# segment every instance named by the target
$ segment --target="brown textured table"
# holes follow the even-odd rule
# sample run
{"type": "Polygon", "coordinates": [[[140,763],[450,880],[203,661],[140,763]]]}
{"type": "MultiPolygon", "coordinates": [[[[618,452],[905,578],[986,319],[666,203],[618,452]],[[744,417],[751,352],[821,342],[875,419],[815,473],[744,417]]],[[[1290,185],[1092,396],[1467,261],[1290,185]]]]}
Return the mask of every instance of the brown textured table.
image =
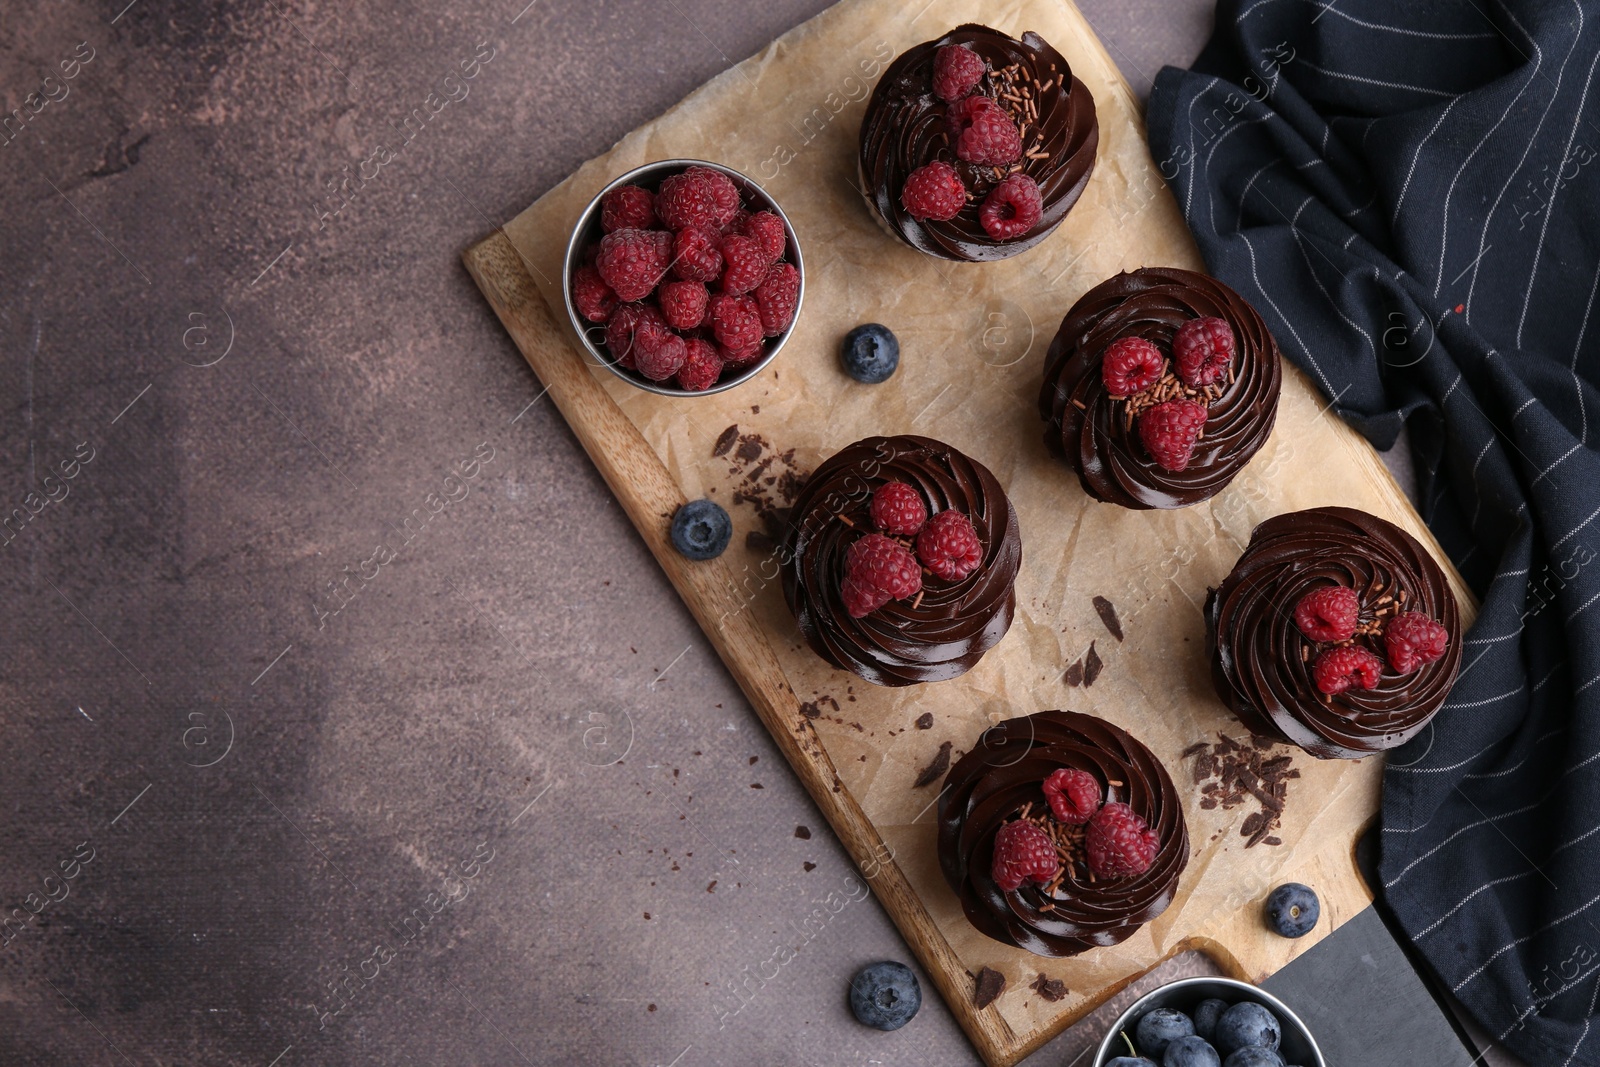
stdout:
{"type": "MultiPolygon", "coordinates": [[[[849,865],[559,417],[461,269],[459,250],[621,135],[824,4],[527,0],[430,5],[66,0],[9,20],[0,42],[5,210],[0,216],[0,445],[4,474],[0,535],[0,811],[0,1063],[435,1064],[972,1063],[970,1048],[936,999],[900,1034],[870,1033],[847,1018],[845,979],[862,961],[907,955],[882,911],[847,892],[849,865]]],[[[1163,62],[1188,62],[1208,30],[1209,2],[1082,3],[1139,92],[1163,62]]],[[[1067,1064],[1099,1035],[1092,1018],[1029,1061],[1067,1064]]],[[[1206,969],[1187,957],[1162,975],[1206,969]]]]}

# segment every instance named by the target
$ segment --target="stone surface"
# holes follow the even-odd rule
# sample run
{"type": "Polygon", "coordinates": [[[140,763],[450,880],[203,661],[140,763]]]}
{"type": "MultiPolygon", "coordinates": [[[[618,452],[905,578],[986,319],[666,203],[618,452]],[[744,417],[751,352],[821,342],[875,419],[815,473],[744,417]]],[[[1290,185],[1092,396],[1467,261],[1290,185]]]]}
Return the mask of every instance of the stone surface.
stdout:
{"type": "MultiPolygon", "coordinates": [[[[970,1062],[971,1050],[936,996],[902,1032],[868,1033],[848,1019],[846,979],[863,961],[910,957],[881,909],[855,897],[851,867],[461,267],[458,252],[618,137],[824,5],[817,0],[749,4],[542,1],[424,5],[63,0],[12,21],[0,43],[0,93],[25,116],[5,128],[0,167],[11,204],[0,217],[2,514],[40,509],[0,546],[0,710],[4,949],[0,953],[0,1058],[9,1063],[613,1063],[672,1064],[970,1062]],[[832,893],[844,904],[802,935],[798,923],[832,893]],[[768,963],[783,943],[799,949],[781,968],[768,963]]],[[[1162,61],[1188,62],[1206,32],[1210,5],[1092,2],[1084,8],[1141,92],[1162,61]]],[[[1055,1041],[1036,1062],[1068,1062],[1099,1039],[1095,1018],[1055,1041]]],[[[1185,956],[1135,988],[1209,965],[1185,956]]]]}

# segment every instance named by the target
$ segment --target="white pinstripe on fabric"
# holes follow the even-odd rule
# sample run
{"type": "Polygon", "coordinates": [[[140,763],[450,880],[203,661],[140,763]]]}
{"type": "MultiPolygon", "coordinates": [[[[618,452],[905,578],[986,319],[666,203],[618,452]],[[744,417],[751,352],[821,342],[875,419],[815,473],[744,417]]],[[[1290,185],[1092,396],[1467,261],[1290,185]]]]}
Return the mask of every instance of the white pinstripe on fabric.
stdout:
{"type": "Polygon", "coordinates": [[[1427,143],[1439,129],[1455,105],[1462,98],[1458,96],[1450,100],[1429,132],[1418,144],[1407,172],[1407,176],[1402,185],[1402,189],[1392,211],[1397,215],[1403,203],[1422,152],[1427,143]]]}
{"type": "MultiPolygon", "coordinates": [[[[1318,0],[1300,0],[1319,8],[1323,13],[1337,15],[1362,28],[1402,35],[1441,40],[1468,40],[1493,38],[1498,35],[1492,32],[1462,33],[1448,33],[1424,31],[1373,23],[1357,18],[1338,9],[1334,3],[1323,3],[1318,0]]],[[[1277,0],[1257,0],[1257,2],[1240,14],[1239,18],[1241,22],[1259,8],[1277,2],[1277,0]]]]}
{"type": "Polygon", "coordinates": [[[1296,64],[1330,77],[1386,88],[1395,88],[1442,97],[1454,97],[1454,93],[1450,91],[1389,81],[1335,71],[1320,67],[1305,59],[1297,59],[1296,64]]]}
{"type": "Polygon", "coordinates": [[[1552,920],[1544,926],[1505,945],[1498,949],[1476,969],[1458,983],[1452,987],[1452,992],[1458,992],[1482,973],[1501,955],[1513,948],[1581,914],[1600,900],[1600,895],[1596,895],[1578,908],[1556,919],[1552,920]]]}

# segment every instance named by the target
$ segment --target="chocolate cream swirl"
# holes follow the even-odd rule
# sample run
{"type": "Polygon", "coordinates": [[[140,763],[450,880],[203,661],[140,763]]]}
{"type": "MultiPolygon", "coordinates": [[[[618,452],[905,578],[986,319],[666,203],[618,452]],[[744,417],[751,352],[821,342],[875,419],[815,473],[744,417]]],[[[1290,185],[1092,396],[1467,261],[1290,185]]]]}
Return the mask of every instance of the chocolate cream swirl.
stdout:
{"type": "Polygon", "coordinates": [[[1148,267],[1116,275],[1089,290],[1067,313],[1049,349],[1039,401],[1040,415],[1047,421],[1046,445],[1077,471],[1084,490],[1096,499],[1136,509],[1177,508],[1203,501],[1224,489],[1267,440],[1275,422],[1282,375],[1278,346],[1257,311],[1230,288],[1207,275],[1170,267],[1148,267]],[[1231,324],[1236,343],[1232,380],[1209,406],[1207,421],[1186,470],[1166,471],[1151,458],[1138,436],[1137,424],[1128,425],[1122,401],[1113,399],[1102,382],[1101,360],[1107,347],[1121,337],[1136,336],[1153,342],[1171,360],[1171,343],[1180,325],[1197,317],[1219,317],[1231,324]]]}
{"type": "Polygon", "coordinates": [[[990,261],[1006,258],[1036,245],[1058,226],[1086,187],[1095,161],[1098,131],[1094,100],[1085,86],[1073,76],[1066,60],[1037,34],[1026,32],[1020,41],[985,26],[966,23],[938,39],[908,49],[886,69],[869,102],[860,130],[860,172],[869,201],[887,226],[915,248],[935,256],[958,261],[990,261]],[[968,46],[986,61],[987,71],[974,92],[993,97],[996,91],[995,72],[1016,64],[1018,93],[1033,96],[1038,119],[1029,119],[1015,101],[996,99],[1018,122],[1024,157],[1008,168],[980,166],[957,159],[946,121],[947,103],[932,92],[934,58],[938,48],[952,44],[968,46]],[[978,212],[989,191],[1007,175],[1018,170],[1034,179],[1041,192],[1042,214],[1038,224],[1018,238],[1001,242],[987,235],[978,212]],[[970,195],[962,211],[948,221],[917,220],[905,211],[900,194],[910,172],[937,159],[954,165],[970,195]]]}
{"type": "Polygon", "coordinates": [[[1015,612],[1014,582],[1022,557],[1018,521],[1003,488],[987,468],[944,443],[918,436],[870,437],[844,448],[817,468],[795,502],[783,553],[784,595],[808,644],[827,661],[878,685],[897,686],[950,679],[968,671],[1008,630],[1015,612]],[[842,598],[846,551],[857,539],[874,530],[869,508],[873,489],[889,481],[905,482],[922,492],[930,516],[952,507],[968,515],[983,546],[983,563],[965,578],[953,583],[924,572],[921,597],[892,601],[862,618],[850,618],[842,598]]]}
{"type": "MultiPolygon", "coordinates": [[[[1446,700],[1457,674],[1462,650],[1459,611],[1443,571],[1417,540],[1389,522],[1353,508],[1325,507],[1280,515],[1257,526],[1246,549],[1222,585],[1211,591],[1206,602],[1207,638],[1214,685],[1219,696],[1252,732],[1283,738],[1319,758],[1358,758],[1397,746],[1419,733],[1446,700]],[[1402,676],[1386,667],[1376,689],[1350,689],[1329,698],[1316,689],[1312,666],[1318,653],[1332,645],[1313,643],[1294,622],[1294,608],[1303,595],[1335,583],[1356,591],[1366,621],[1382,597],[1404,598],[1403,610],[1417,611],[1443,625],[1450,637],[1444,657],[1402,676]]],[[[1386,655],[1380,635],[1353,639],[1381,659],[1386,655]]]]}
{"type": "Polygon", "coordinates": [[[1118,727],[1093,716],[1066,711],[1046,711],[997,723],[949,772],[940,797],[938,813],[938,858],[946,881],[959,896],[967,918],[986,936],[1043,956],[1064,957],[1127,940],[1142,924],[1159,916],[1171,902],[1191,851],[1181,804],[1168,772],[1148,748],[1118,727]],[[1133,877],[1091,881],[1083,868],[1067,870],[1055,894],[1031,882],[1012,892],[1000,889],[991,873],[995,833],[1031,801],[1035,812],[1047,804],[1041,783],[1061,766],[1083,770],[1094,776],[1106,791],[1106,802],[1125,802],[1156,831],[1161,845],[1148,871],[1133,877]]]}

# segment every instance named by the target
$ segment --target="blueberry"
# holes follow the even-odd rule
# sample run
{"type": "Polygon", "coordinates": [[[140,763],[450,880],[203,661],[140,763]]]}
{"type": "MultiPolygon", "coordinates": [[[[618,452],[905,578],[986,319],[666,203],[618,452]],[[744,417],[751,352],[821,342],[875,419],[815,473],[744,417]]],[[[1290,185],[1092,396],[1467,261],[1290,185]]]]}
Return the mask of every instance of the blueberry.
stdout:
{"type": "Polygon", "coordinates": [[[856,327],[845,336],[841,348],[841,359],[844,371],[853,378],[864,383],[873,384],[881,383],[893,375],[899,363],[899,343],[893,332],[883,325],[871,323],[856,327]]]}
{"type": "Polygon", "coordinates": [[[1246,1046],[1231,1053],[1224,1062],[1223,1067],[1284,1067],[1283,1061],[1276,1051],[1258,1046],[1246,1046]]]}
{"type": "Polygon", "coordinates": [[[1167,1047],[1162,1061],[1163,1067],[1220,1067],[1222,1059],[1210,1043],[1197,1036],[1190,1035],[1173,1041],[1167,1047]]]}
{"type": "Polygon", "coordinates": [[[1159,1058],[1172,1041],[1195,1034],[1195,1028],[1189,1017],[1178,1011],[1167,1008],[1158,1008],[1144,1015],[1139,1021],[1135,1034],[1140,1051],[1151,1058],[1159,1058]]]}
{"type": "Polygon", "coordinates": [[[1281,1027],[1273,1013],[1259,1003],[1246,1001],[1233,1005],[1219,1018],[1216,1029],[1217,1045],[1225,1052],[1230,1054],[1240,1048],[1255,1046],[1275,1050],[1279,1047],[1281,1039],[1281,1027]]]}
{"type": "Polygon", "coordinates": [[[702,499],[689,502],[680,507],[673,517],[670,530],[670,537],[675,548],[683,555],[692,560],[708,560],[721,555],[728,545],[732,534],[731,520],[727,512],[713,501],[702,499]]]}
{"type": "Polygon", "coordinates": [[[1192,1015],[1195,1034],[1209,1041],[1215,1041],[1217,1021],[1230,1005],[1219,999],[1209,999],[1202,1002],[1194,1008],[1192,1015]]]}
{"type": "Polygon", "coordinates": [[[1154,1061],[1141,1057],[1120,1056],[1107,1061],[1105,1067],[1157,1067],[1154,1061]]]}
{"type": "Polygon", "coordinates": [[[1287,883],[1274,889],[1267,899],[1265,908],[1268,925],[1280,935],[1289,938],[1298,938],[1307,934],[1316,926],[1320,913],[1320,904],[1316,893],[1309,887],[1299,883],[1287,883]]]}
{"type": "Polygon", "coordinates": [[[891,961],[881,961],[864,966],[852,979],[849,994],[850,1006],[856,1018],[865,1025],[884,1031],[896,1030],[910,1021],[920,1008],[922,997],[919,983],[914,973],[904,964],[891,961]]]}

